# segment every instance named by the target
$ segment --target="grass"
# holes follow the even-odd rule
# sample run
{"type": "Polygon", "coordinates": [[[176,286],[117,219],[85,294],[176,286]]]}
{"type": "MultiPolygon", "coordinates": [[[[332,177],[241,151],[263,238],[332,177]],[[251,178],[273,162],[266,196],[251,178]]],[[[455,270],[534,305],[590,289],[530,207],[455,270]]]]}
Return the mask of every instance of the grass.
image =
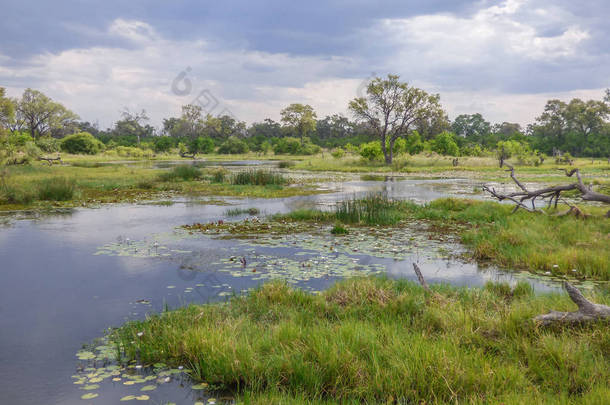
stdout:
{"type": "Polygon", "coordinates": [[[246,214],[251,215],[258,215],[261,211],[257,208],[252,207],[250,208],[234,208],[228,209],[225,211],[225,215],[228,216],[238,216],[246,214]]]}
{"type": "Polygon", "coordinates": [[[270,185],[281,186],[289,183],[288,179],[284,177],[281,173],[276,173],[268,170],[258,169],[249,169],[234,174],[231,178],[231,184],[236,185],[251,185],[266,186],[270,185]]]}
{"type": "MultiPolygon", "coordinates": [[[[136,359],[146,364],[162,362],[172,366],[186,365],[194,378],[224,389],[234,390],[242,403],[328,404],[333,403],[392,403],[472,403],[476,404],[525,403],[603,403],[609,396],[610,329],[602,325],[578,328],[540,329],[531,320],[532,316],[552,310],[574,310],[576,306],[564,295],[533,295],[529,285],[520,284],[513,288],[491,284],[482,289],[456,288],[437,285],[432,287],[436,294],[429,294],[412,282],[380,279],[354,279],[341,282],[319,295],[312,295],[279,282],[267,284],[243,296],[236,296],[225,304],[194,305],[125,324],[112,337],[125,351],[125,360],[136,359]]],[[[592,299],[608,305],[610,297],[601,291],[592,299]]]]}
{"type": "Polygon", "coordinates": [[[349,230],[339,223],[336,223],[331,230],[331,234],[336,235],[344,235],[349,234],[349,230]]]}
{"type": "Polygon", "coordinates": [[[170,170],[159,175],[159,179],[166,182],[173,181],[188,181],[197,180],[201,178],[202,174],[201,170],[194,166],[190,165],[178,165],[170,170]]]}
{"type": "Polygon", "coordinates": [[[431,223],[433,232],[442,235],[449,232],[459,234],[463,243],[470,249],[471,256],[477,260],[498,265],[503,267],[584,279],[588,278],[605,281],[610,280],[610,248],[610,220],[601,216],[603,208],[587,207],[598,216],[584,220],[569,216],[559,216],[536,214],[522,211],[512,214],[512,205],[460,199],[440,199],[425,205],[419,205],[406,201],[393,201],[382,195],[370,195],[362,199],[353,199],[339,203],[333,212],[314,210],[300,210],[272,217],[274,221],[319,222],[364,225],[395,225],[401,221],[414,220],[424,220],[431,223]]]}
{"type": "Polygon", "coordinates": [[[37,186],[38,199],[44,201],[67,201],[72,199],[76,191],[76,183],[74,179],[68,179],[64,177],[54,177],[40,181],[37,186]]]}

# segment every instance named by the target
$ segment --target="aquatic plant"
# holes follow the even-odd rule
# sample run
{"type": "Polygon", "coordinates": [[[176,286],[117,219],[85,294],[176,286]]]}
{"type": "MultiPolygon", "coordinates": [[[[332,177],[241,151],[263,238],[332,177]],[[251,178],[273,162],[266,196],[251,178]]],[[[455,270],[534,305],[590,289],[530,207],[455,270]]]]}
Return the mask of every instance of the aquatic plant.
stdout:
{"type": "Polygon", "coordinates": [[[249,208],[234,208],[228,209],[225,211],[225,215],[228,216],[237,216],[245,214],[252,215],[258,215],[260,212],[259,208],[251,207],[249,208]]]}
{"type": "Polygon", "coordinates": [[[231,183],[235,185],[260,185],[264,186],[269,185],[283,185],[288,183],[288,179],[283,176],[282,174],[262,169],[251,169],[243,171],[237,173],[232,176],[231,183]]]}
{"type": "Polygon", "coordinates": [[[169,171],[159,175],[159,179],[162,181],[174,181],[183,180],[187,181],[199,179],[203,176],[201,170],[194,166],[190,165],[178,165],[169,171]]]}

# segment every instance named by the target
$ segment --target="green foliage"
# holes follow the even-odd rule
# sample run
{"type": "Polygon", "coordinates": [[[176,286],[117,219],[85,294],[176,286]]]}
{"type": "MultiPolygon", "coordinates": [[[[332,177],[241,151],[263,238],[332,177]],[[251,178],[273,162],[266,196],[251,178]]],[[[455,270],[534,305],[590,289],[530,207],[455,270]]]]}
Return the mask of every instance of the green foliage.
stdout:
{"type": "Polygon", "coordinates": [[[340,148],[336,148],[331,152],[331,156],[337,159],[338,159],[342,158],[345,154],[345,153],[344,149],[340,148]]]}
{"type": "Polygon", "coordinates": [[[281,111],[281,120],[286,126],[290,130],[298,136],[300,137],[301,143],[306,143],[304,138],[316,130],[316,114],[311,106],[296,103],[290,105],[281,111]]]}
{"type": "MultiPolygon", "coordinates": [[[[142,321],[132,321],[112,333],[111,338],[124,349],[126,358],[149,364],[160,362],[172,365],[190,364],[192,378],[232,391],[259,404],[383,404],[456,403],[473,404],[604,403],[610,393],[607,383],[610,377],[608,346],[610,330],[602,325],[586,328],[561,328],[553,330],[536,327],[531,317],[551,310],[573,310],[574,305],[565,294],[523,294],[526,288],[488,285],[484,288],[455,288],[433,284],[431,295],[413,282],[362,278],[342,281],[316,296],[281,282],[268,283],[244,295],[234,297],[227,303],[190,306],[150,317],[142,321]]],[[[594,299],[607,305],[610,298],[599,293],[594,299]]]]}
{"type": "Polygon", "coordinates": [[[232,136],[222,143],[218,149],[218,153],[223,154],[240,154],[247,153],[249,150],[247,143],[240,139],[234,136],[232,136]]]}
{"type": "Polygon", "coordinates": [[[24,146],[29,142],[34,142],[34,140],[29,134],[25,133],[19,133],[17,134],[9,137],[10,142],[14,145],[19,147],[20,146],[24,146]]]}
{"type": "Polygon", "coordinates": [[[66,137],[61,140],[61,149],[67,153],[76,154],[81,154],[94,155],[104,150],[104,144],[87,132],[82,132],[66,136],[66,137]]]}
{"type": "Polygon", "coordinates": [[[398,223],[404,216],[398,211],[402,203],[390,199],[384,194],[371,194],[363,198],[347,200],[339,202],[335,210],[334,214],[337,220],[343,223],[375,225],[389,225],[398,223]]]}
{"type": "Polygon", "coordinates": [[[201,170],[194,166],[190,165],[179,165],[166,172],[159,175],[159,179],[166,182],[173,181],[181,181],[179,180],[190,181],[199,179],[203,176],[201,170]]]}
{"type": "Polygon", "coordinates": [[[280,161],[278,165],[279,168],[290,168],[295,166],[295,163],[292,161],[280,161]]]}
{"type": "Polygon", "coordinates": [[[154,151],[158,153],[160,153],[169,152],[172,147],[173,147],[174,143],[171,137],[165,136],[159,136],[154,139],[154,151]]]}
{"type": "Polygon", "coordinates": [[[59,152],[61,148],[61,141],[55,138],[48,136],[44,136],[37,139],[35,143],[43,152],[48,153],[52,153],[59,152]]]}
{"type": "Polygon", "coordinates": [[[349,232],[347,228],[345,228],[342,224],[338,223],[336,223],[331,230],[331,234],[336,235],[344,235],[349,234],[349,232]]]}
{"type": "Polygon", "coordinates": [[[292,137],[285,137],[277,140],[273,148],[275,154],[307,155],[312,155],[317,153],[320,151],[320,147],[311,143],[310,139],[306,137],[302,140],[292,137]]]}
{"type": "Polygon", "coordinates": [[[76,183],[73,179],[69,179],[64,177],[54,177],[40,181],[37,185],[37,196],[39,200],[46,201],[68,201],[73,199],[76,189],[76,183]]]}
{"type": "Polygon", "coordinates": [[[451,133],[445,131],[437,135],[432,143],[432,150],[442,155],[459,156],[459,148],[455,140],[455,136],[451,133]]]}
{"type": "Polygon", "coordinates": [[[515,140],[510,140],[506,141],[502,141],[498,142],[496,155],[497,153],[498,159],[503,153],[505,159],[512,158],[516,158],[518,164],[523,165],[534,165],[539,160],[539,156],[530,148],[529,144],[515,140]]]}
{"type": "Polygon", "coordinates": [[[383,158],[383,153],[379,142],[375,141],[361,144],[359,150],[359,154],[364,158],[370,161],[378,160],[383,158]]]}
{"type": "Polygon", "coordinates": [[[218,169],[214,169],[210,172],[211,176],[211,181],[214,183],[224,183],[227,178],[229,174],[229,173],[226,169],[222,168],[216,168],[218,169]]]}
{"type": "Polygon", "coordinates": [[[280,173],[273,172],[268,170],[257,169],[255,170],[247,170],[236,173],[232,176],[231,183],[235,185],[258,185],[262,186],[273,185],[277,185],[281,186],[290,182],[280,173]]]}
{"type": "Polygon", "coordinates": [[[136,158],[145,157],[152,157],[153,153],[152,150],[144,150],[138,147],[122,146],[118,146],[112,151],[121,157],[138,157],[136,158]]]}
{"type": "MultiPolygon", "coordinates": [[[[189,142],[188,147],[189,153],[195,153],[208,154],[214,152],[215,147],[214,142],[210,137],[197,137],[189,142]]],[[[225,145],[222,153],[246,153],[244,152],[228,152],[228,150],[239,149],[234,145],[229,145],[225,145]]]]}
{"type": "Polygon", "coordinates": [[[250,208],[232,208],[225,211],[225,215],[228,216],[238,216],[246,214],[251,215],[258,215],[261,211],[257,208],[252,207],[250,208]]]}

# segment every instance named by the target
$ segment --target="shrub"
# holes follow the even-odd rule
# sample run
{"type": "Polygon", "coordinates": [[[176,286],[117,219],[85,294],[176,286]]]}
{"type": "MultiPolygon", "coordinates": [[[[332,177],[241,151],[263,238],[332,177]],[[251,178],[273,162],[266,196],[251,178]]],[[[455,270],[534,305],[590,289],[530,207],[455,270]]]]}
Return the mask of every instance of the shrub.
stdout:
{"type": "Polygon", "coordinates": [[[310,138],[305,137],[302,143],[300,139],[292,137],[285,137],[277,140],[273,148],[275,154],[307,155],[312,155],[317,153],[320,151],[320,147],[311,143],[310,138]]]}
{"type": "MultiPolygon", "coordinates": [[[[213,152],[215,147],[214,142],[210,137],[199,137],[192,140],[188,143],[188,151],[191,153],[199,153],[208,154],[213,152]]],[[[237,153],[245,153],[243,152],[234,152],[237,153]]],[[[230,153],[232,152],[227,152],[230,153]]]]}
{"type": "Polygon", "coordinates": [[[454,138],[453,134],[445,131],[437,135],[434,140],[432,146],[432,150],[442,155],[457,156],[459,155],[459,148],[454,138]]]}
{"type": "Polygon", "coordinates": [[[121,157],[152,157],[154,153],[150,149],[144,150],[137,147],[121,146],[117,146],[115,150],[117,155],[121,157]]]}
{"type": "Polygon", "coordinates": [[[24,133],[20,133],[13,136],[10,136],[10,141],[13,145],[18,146],[25,146],[26,143],[30,142],[34,142],[34,139],[28,134],[24,133]]]}
{"type": "Polygon", "coordinates": [[[186,180],[186,181],[198,179],[202,177],[202,172],[197,168],[193,166],[189,165],[179,165],[167,172],[160,174],[158,178],[162,181],[171,181],[186,180]]]}
{"type": "Polygon", "coordinates": [[[369,160],[369,161],[378,160],[382,158],[383,154],[380,143],[375,141],[370,142],[361,144],[359,152],[362,157],[369,160]]]}
{"type": "Polygon", "coordinates": [[[72,199],[76,190],[76,184],[74,180],[61,177],[55,177],[53,178],[46,179],[38,183],[38,199],[45,201],[67,201],[72,199]]]}
{"type": "Polygon", "coordinates": [[[349,233],[349,232],[342,224],[336,223],[331,230],[331,234],[336,235],[344,235],[349,233]]]}
{"type": "Polygon", "coordinates": [[[273,172],[266,170],[258,169],[256,170],[248,170],[237,173],[232,177],[232,184],[237,185],[260,185],[264,186],[269,185],[283,185],[289,182],[282,174],[273,172]]]}
{"type": "Polygon", "coordinates": [[[290,168],[295,166],[295,163],[292,161],[280,161],[278,165],[279,168],[290,168]]]}
{"type": "Polygon", "coordinates": [[[67,153],[76,154],[83,154],[94,155],[102,151],[105,147],[103,143],[87,132],[82,132],[66,136],[66,137],[61,140],[61,149],[67,153]]]}
{"type": "Polygon", "coordinates": [[[226,169],[222,168],[218,168],[211,171],[211,181],[215,183],[223,183],[226,179],[228,175],[228,171],[226,169]]]}
{"type": "Polygon", "coordinates": [[[406,148],[407,152],[411,155],[415,155],[421,153],[424,149],[424,143],[422,142],[421,137],[418,131],[413,131],[406,139],[406,148]]]}
{"type": "Polygon", "coordinates": [[[339,148],[336,149],[335,149],[331,152],[331,156],[338,159],[343,157],[345,155],[345,151],[343,149],[339,148]]]}
{"type": "Polygon", "coordinates": [[[218,150],[218,153],[225,154],[237,154],[248,153],[249,149],[248,145],[242,140],[234,136],[231,136],[225,141],[221,144],[218,150]]]}
{"type": "Polygon", "coordinates": [[[167,136],[160,136],[156,138],[155,138],[153,146],[155,152],[167,152],[171,149],[173,145],[173,141],[171,137],[167,136]]]}
{"type": "Polygon", "coordinates": [[[59,151],[61,147],[61,143],[58,139],[48,136],[44,136],[35,141],[36,145],[44,152],[49,153],[54,153],[59,151]]]}

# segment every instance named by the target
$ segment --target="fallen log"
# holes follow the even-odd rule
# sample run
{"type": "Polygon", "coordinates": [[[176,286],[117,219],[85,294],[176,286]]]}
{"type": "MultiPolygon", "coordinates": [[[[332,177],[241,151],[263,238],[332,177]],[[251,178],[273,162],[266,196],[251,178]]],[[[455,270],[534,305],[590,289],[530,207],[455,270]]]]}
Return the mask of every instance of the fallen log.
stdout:
{"type": "Polygon", "coordinates": [[[60,163],[62,163],[61,157],[59,156],[55,157],[57,158],[39,157],[38,156],[37,160],[42,161],[46,161],[49,165],[50,167],[53,163],[53,162],[57,161],[60,163]]]}
{"type": "Polygon", "coordinates": [[[184,158],[196,159],[196,155],[195,153],[188,155],[190,154],[184,153],[180,153],[180,155],[183,159],[184,158]]]}
{"type": "MultiPolygon", "coordinates": [[[[566,169],[559,169],[565,172],[567,177],[572,177],[576,175],[577,182],[569,184],[553,186],[535,190],[529,190],[517,179],[513,166],[504,163],[510,173],[510,176],[520,190],[515,192],[505,194],[498,192],[493,188],[488,186],[484,186],[483,190],[489,193],[499,201],[508,200],[515,203],[514,213],[520,208],[533,212],[545,213],[536,207],[536,200],[548,200],[548,207],[554,206],[556,208],[561,197],[561,193],[566,191],[575,190],[580,191],[580,198],[585,201],[592,201],[610,204],[610,195],[606,195],[595,191],[590,187],[584,184],[577,168],[570,171],[566,169]],[[526,202],[530,202],[531,206],[526,205],[526,202]]],[[[562,199],[564,203],[571,207],[574,207],[566,201],[562,199]]],[[[610,210],[607,215],[610,216],[610,210]]],[[[570,213],[574,213],[573,209],[570,213]]]]}
{"type": "Polygon", "coordinates": [[[579,290],[567,282],[564,282],[563,285],[571,299],[579,307],[578,311],[570,312],[566,312],[552,311],[547,314],[536,316],[533,320],[541,325],[545,326],[558,323],[561,324],[580,324],[588,322],[604,320],[610,320],[610,307],[608,306],[593,303],[585,298],[579,290]]]}

